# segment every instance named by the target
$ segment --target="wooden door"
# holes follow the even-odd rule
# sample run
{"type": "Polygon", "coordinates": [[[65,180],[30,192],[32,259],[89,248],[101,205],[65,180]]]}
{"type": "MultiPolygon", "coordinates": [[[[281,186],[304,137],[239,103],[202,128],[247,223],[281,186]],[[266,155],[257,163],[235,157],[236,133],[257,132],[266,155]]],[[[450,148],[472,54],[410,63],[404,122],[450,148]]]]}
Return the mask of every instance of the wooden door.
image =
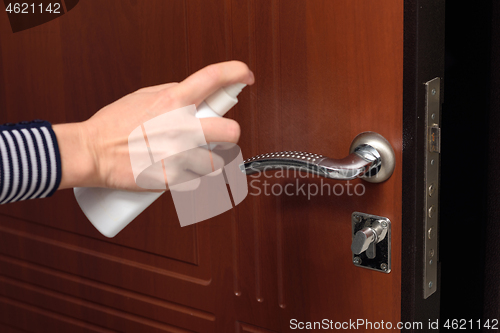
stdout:
{"type": "Polygon", "coordinates": [[[364,195],[348,195],[346,182],[297,178],[261,178],[257,187],[263,191],[267,180],[269,192],[273,184],[305,186],[306,194],[257,196],[253,186],[244,202],[231,211],[192,226],[180,228],[170,194],[165,194],[113,239],[106,239],[95,230],[80,210],[71,190],[59,191],[52,198],[0,206],[0,327],[2,332],[111,332],[287,332],[293,319],[302,322],[328,320],[343,322],[359,319],[397,323],[401,317],[402,116],[403,100],[403,1],[325,0],[147,0],[82,0],[74,9],[57,19],[25,31],[12,33],[6,14],[0,14],[0,122],[14,122],[39,118],[56,123],[82,121],[109,103],[141,87],[180,80],[208,64],[231,59],[244,60],[255,73],[257,84],[242,91],[239,104],[227,115],[237,120],[243,129],[240,144],[245,158],[261,153],[285,150],[302,150],[338,158],[347,156],[351,140],[362,131],[376,131],[390,141],[396,153],[396,170],[389,180],[381,184],[372,184],[358,180],[350,182],[351,192],[356,184],[364,185],[364,195]],[[353,266],[351,254],[351,214],[355,211],[384,216],[392,220],[392,272],[386,274],[353,266]],[[309,184],[333,186],[338,183],[346,189],[342,195],[306,195],[309,184]]]}

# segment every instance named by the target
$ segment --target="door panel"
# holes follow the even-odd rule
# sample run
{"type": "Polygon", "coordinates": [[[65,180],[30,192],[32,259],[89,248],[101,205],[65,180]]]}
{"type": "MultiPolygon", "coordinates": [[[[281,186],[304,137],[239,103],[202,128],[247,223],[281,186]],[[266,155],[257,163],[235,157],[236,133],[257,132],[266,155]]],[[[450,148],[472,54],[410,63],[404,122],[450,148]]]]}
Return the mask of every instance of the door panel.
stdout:
{"type": "Polygon", "coordinates": [[[363,319],[396,322],[400,320],[401,278],[401,197],[403,18],[403,1],[328,1],[324,0],[278,1],[261,0],[173,1],[86,1],[60,18],[24,32],[12,34],[6,15],[0,15],[0,100],[1,122],[46,118],[54,123],[84,120],[105,105],[141,87],[180,80],[196,70],[211,63],[232,59],[244,60],[256,74],[256,84],[242,91],[239,104],[228,114],[242,125],[240,144],[245,158],[261,153],[285,150],[302,150],[334,157],[347,156],[351,140],[362,131],[376,131],[390,141],[396,153],[396,171],[386,183],[372,184],[358,180],[349,182],[350,191],[364,187],[364,195],[348,195],[346,182],[310,178],[248,177],[253,182],[247,199],[231,211],[193,226],[180,228],[170,194],[165,194],[112,240],[99,235],[80,210],[71,191],[58,191],[53,198],[0,206],[0,322],[9,327],[32,331],[73,331],[188,332],[288,332],[291,319],[306,321],[363,319]],[[387,217],[392,221],[392,271],[388,274],[357,268],[351,263],[351,214],[354,210],[387,217]],[[254,195],[266,182],[268,190],[291,184],[288,188],[306,189],[293,195],[254,195]],[[343,186],[344,194],[307,196],[307,187],[330,188],[343,186]]]}

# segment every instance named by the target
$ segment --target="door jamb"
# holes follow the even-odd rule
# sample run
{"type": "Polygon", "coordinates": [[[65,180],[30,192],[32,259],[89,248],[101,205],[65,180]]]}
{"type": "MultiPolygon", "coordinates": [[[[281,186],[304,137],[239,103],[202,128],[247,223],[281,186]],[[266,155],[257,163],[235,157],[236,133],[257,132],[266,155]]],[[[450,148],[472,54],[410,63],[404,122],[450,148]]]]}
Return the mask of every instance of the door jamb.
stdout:
{"type": "MultiPolygon", "coordinates": [[[[437,291],[425,300],[423,296],[424,230],[425,181],[424,172],[426,137],[425,111],[426,103],[426,89],[425,82],[437,77],[441,77],[441,106],[443,102],[443,97],[445,13],[445,0],[404,0],[404,7],[403,113],[403,177],[402,206],[402,249],[405,249],[401,262],[401,322],[422,322],[424,330],[428,329],[429,321],[433,322],[440,318],[440,289],[441,285],[440,262],[437,260],[438,272],[437,291]]],[[[401,331],[414,332],[413,328],[401,331]]]]}

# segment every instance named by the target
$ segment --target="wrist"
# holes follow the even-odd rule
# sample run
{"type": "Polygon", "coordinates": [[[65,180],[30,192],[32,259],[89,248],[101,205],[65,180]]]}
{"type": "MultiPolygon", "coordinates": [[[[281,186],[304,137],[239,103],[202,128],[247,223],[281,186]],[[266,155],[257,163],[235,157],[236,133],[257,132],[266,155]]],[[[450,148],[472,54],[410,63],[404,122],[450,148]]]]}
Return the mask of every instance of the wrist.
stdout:
{"type": "Polygon", "coordinates": [[[91,136],[84,123],[70,123],[66,124],[52,125],[57,138],[61,159],[62,175],[59,189],[64,189],[76,187],[99,187],[99,181],[96,164],[95,153],[92,151],[91,136]]]}

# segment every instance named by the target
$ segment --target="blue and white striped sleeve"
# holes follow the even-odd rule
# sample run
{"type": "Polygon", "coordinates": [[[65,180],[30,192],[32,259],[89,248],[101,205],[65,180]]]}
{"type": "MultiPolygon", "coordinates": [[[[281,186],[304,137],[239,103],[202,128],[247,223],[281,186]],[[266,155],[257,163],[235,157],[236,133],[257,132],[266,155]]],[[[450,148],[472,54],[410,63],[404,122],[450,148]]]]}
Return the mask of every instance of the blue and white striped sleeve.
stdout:
{"type": "Polygon", "coordinates": [[[42,120],[35,120],[30,122],[10,123],[0,125],[0,204],[10,203],[23,200],[48,197],[52,195],[60,185],[61,177],[61,159],[55,134],[50,123],[42,120]]]}

